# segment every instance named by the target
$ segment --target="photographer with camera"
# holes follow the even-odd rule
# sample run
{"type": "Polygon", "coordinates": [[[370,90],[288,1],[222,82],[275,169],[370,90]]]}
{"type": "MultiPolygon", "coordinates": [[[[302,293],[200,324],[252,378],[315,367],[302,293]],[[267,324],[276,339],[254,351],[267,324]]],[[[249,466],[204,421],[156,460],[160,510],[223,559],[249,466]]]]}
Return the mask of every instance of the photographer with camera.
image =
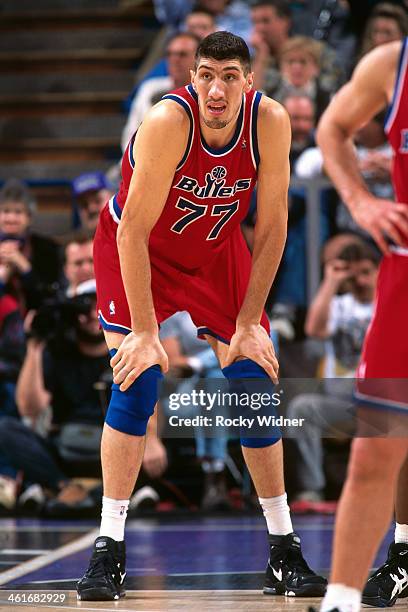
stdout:
{"type": "MultiPolygon", "coordinates": [[[[99,450],[105,409],[111,382],[110,357],[98,320],[96,306],[95,281],[92,279],[79,284],[73,297],[60,296],[45,303],[33,317],[27,339],[27,350],[17,383],[16,398],[18,409],[25,422],[6,417],[0,421],[0,447],[8,461],[15,469],[22,470],[26,482],[39,484],[51,498],[47,502],[45,508],[47,514],[65,514],[76,511],[91,511],[98,506],[97,488],[94,495],[72,478],[79,477],[99,477],[101,471],[99,450]],[[35,432],[36,424],[51,407],[52,416],[49,431],[45,436],[35,432]]],[[[153,420],[147,440],[148,450],[144,460],[144,467],[148,475],[155,475],[155,443],[157,439],[153,420]]]]}
{"type": "Polygon", "coordinates": [[[96,309],[95,282],[91,280],[79,285],[75,297],[41,307],[33,318],[27,341],[27,350],[17,383],[16,400],[19,412],[25,423],[7,417],[0,421],[0,447],[11,464],[17,469],[23,470],[25,480],[31,483],[37,483],[57,497],[58,501],[67,504],[89,503],[87,490],[71,481],[71,475],[98,475],[100,470],[98,452],[103,421],[103,413],[98,392],[95,386],[109,368],[109,357],[103,334],[99,328],[96,309]],[[48,434],[44,438],[34,431],[35,424],[51,406],[52,418],[48,434]],[[27,421],[31,422],[33,427],[26,425],[27,421]]]}

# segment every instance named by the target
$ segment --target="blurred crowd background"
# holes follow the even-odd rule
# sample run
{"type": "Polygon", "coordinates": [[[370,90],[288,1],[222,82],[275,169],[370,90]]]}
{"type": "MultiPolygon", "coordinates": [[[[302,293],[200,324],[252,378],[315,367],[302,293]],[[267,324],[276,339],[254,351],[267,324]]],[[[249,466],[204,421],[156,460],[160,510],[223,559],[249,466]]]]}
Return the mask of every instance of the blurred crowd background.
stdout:
{"type": "MultiPolygon", "coordinates": [[[[288,434],[284,442],[287,486],[293,512],[333,512],[343,481],[353,427],[352,380],[372,311],[380,254],[368,236],[357,226],[325,176],[321,154],[314,141],[315,127],[331,98],[350,77],[357,61],[374,47],[408,35],[408,2],[377,2],[373,0],[152,0],[54,0],[20,1],[4,0],[0,7],[0,69],[3,74],[0,89],[0,515],[98,516],[101,496],[100,437],[111,384],[108,352],[97,320],[92,251],[92,239],[100,210],[119,187],[121,154],[149,108],[170,90],[188,84],[199,39],[221,28],[243,36],[251,50],[256,87],[285,105],[292,125],[291,174],[288,239],[279,271],[266,305],[279,358],[281,378],[315,380],[313,393],[304,385],[282,408],[287,417],[307,419],[301,436],[288,434]],[[333,379],[342,379],[345,384],[333,385],[333,379]]],[[[199,428],[191,429],[191,438],[167,439],[159,422],[169,410],[164,397],[149,425],[142,475],[130,502],[130,515],[171,511],[238,512],[254,510],[258,504],[240,454],[239,440],[226,434],[207,439],[199,428]]],[[[196,338],[196,332],[187,313],[178,313],[162,325],[160,335],[170,360],[169,389],[189,392],[200,379],[222,377],[217,363],[206,343],[196,338]]],[[[363,126],[354,140],[361,170],[372,192],[381,197],[393,197],[390,179],[391,151],[383,130],[385,111],[363,126]]],[[[250,249],[256,217],[256,197],[242,228],[250,249]]]]}

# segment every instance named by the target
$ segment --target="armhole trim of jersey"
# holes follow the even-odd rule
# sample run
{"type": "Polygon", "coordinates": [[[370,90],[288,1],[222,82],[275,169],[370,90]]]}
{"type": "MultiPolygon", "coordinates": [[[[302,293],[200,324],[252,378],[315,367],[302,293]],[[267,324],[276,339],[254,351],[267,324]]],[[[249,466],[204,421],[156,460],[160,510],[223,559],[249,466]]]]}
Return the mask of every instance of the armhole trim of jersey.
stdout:
{"type": "Polygon", "coordinates": [[[260,159],[259,151],[258,146],[257,125],[259,104],[262,96],[262,92],[256,91],[252,101],[252,105],[250,121],[250,141],[251,155],[254,167],[257,171],[259,165],[260,159]]]}
{"type": "Polygon", "coordinates": [[[393,124],[399,108],[401,96],[407,71],[408,57],[408,37],[405,37],[402,46],[400,54],[396,78],[392,101],[388,108],[384,124],[384,132],[389,133],[393,124]]]}
{"type": "Polygon", "coordinates": [[[132,168],[133,170],[135,166],[135,161],[133,155],[133,148],[136,135],[136,131],[129,142],[128,150],[128,154],[129,162],[132,168]]]}
{"type": "Polygon", "coordinates": [[[181,105],[186,112],[189,118],[190,122],[190,126],[188,139],[185,152],[182,158],[177,166],[176,171],[180,170],[186,162],[192,147],[194,130],[194,118],[192,110],[189,104],[185,99],[180,96],[176,94],[167,94],[161,99],[169,99],[174,101],[181,105]]]}

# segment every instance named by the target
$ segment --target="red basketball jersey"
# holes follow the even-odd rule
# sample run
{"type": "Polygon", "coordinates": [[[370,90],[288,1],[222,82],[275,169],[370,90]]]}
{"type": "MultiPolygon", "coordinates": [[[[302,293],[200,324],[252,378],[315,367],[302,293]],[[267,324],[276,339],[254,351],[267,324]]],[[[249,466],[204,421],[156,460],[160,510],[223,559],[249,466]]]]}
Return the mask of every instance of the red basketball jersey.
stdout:
{"type": "MultiPolygon", "coordinates": [[[[186,271],[198,268],[209,262],[215,255],[221,251],[226,240],[235,231],[240,231],[239,225],[248,213],[251,195],[256,183],[259,158],[257,143],[257,116],[261,93],[254,91],[244,94],[234,135],[228,145],[221,149],[211,148],[201,135],[197,94],[190,85],[166,94],[163,99],[174,101],[182,106],[190,119],[190,130],[186,150],[177,167],[169,194],[162,212],[150,235],[149,251],[151,257],[163,259],[173,266],[186,271]]],[[[131,178],[137,160],[133,158],[134,136],[127,148],[122,161],[122,181],[119,192],[110,202],[110,214],[118,222],[125,204],[131,178]]]]}
{"type": "Polygon", "coordinates": [[[385,127],[386,132],[394,153],[392,175],[393,182],[395,193],[395,197],[398,202],[408,204],[408,36],[403,42],[398,68],[395,88],[392,102],[386,118],[385,127]]]}

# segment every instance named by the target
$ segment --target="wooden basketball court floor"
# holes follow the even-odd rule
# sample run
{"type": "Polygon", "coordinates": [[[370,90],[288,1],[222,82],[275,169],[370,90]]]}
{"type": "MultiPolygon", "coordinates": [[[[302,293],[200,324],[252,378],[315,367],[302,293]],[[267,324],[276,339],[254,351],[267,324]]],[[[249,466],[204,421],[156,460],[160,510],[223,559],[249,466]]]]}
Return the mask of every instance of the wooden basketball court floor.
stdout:
{"type": "MultiPolygon", "coordinates": [[[[81,602],[76,599],[75,584],[86,568],[94,539],[98,534],[95,521],[52,521],[21,519],[0,519],[0,611],[24,610],[30,612],[36,610],[47,610],[53,612],[64,610],[140,612],[204,612],[243,611],[306,612],[309,605],[318,605],[319,600],[264,596],[262,592],[263,575],[268,553],[264,520],[260,517],[192,518],[140,519],[128,521],[126,534],[127,546],[127,597],[117,602],[81,602]]],[[[294,527],[301,537],[304,555],[315,570],[327,575],[330,563],[333,520],[332,516],[294,516],[294,527]]],[[[383,562],[392,534],[391,530],[383,542],[375,563],[376,566],[383,562]]],[[[408,611],[407,600],[400,600],[395,607],[396,612],[408,611]]]]}

